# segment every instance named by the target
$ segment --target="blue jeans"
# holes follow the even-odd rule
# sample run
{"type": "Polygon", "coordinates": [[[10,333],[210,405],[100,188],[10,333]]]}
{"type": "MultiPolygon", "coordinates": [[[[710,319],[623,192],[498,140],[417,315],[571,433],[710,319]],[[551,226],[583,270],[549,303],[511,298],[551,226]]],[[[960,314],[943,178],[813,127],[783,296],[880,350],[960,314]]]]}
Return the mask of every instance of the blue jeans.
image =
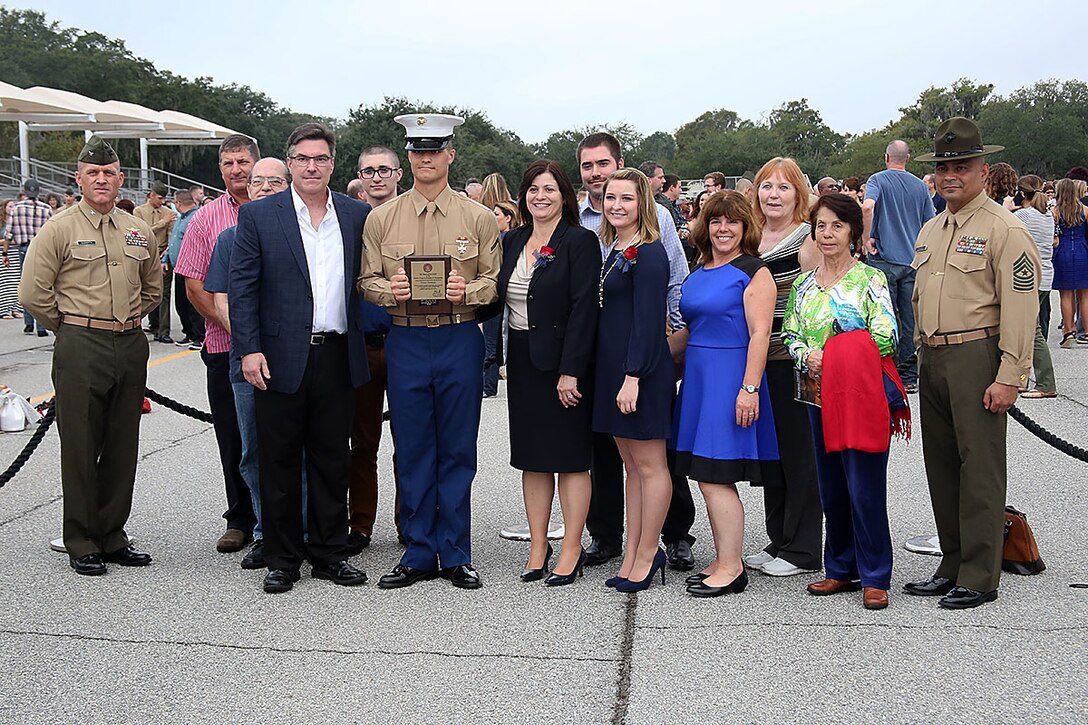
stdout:
{"type": "MultiPolygon", "coordinates": [[[[263,538],[257,434],[256,430],[253,386],[246,382],[232,383],[237,419],[242,442],[242,453],[239,467],[242,477],[250,491],[256,522],[253,532],[253,538],[258,541],[263,538]]],[[[307,491],[305,465],[302,469],[303,484],[302,493],[303,530],[305,539],[307,532],[307,491]]]]}
{"type": "Polygon", "coordinates": [[[912,299],[915,284],[916,270],[910,266],[892,263],[878,258],[870,257],[867,264],[884,272],[887,279],[890,297],[897,316],[899,330],[898,349],[898,371],[904,385],[918,385],[917,357],[913,339],[915,323],[912,299]]]}
{"type": "Polygon", "coordinates": [[[499,366],[497,360],[498,343],[501,332],[502,315],[500,314],[482,323],[483,328],[485,355],[483,373],[483,396],[489,397],[497,394],[499,375],[499,366]]]}
{"type": "MultiPolygon", "coordinates": [[[[35,327],[39,331],[44,330],[44,327],[34,319],[30,313],[24,309],[23,315],[24,321],[24,325],[27,327],[35,327]]],[[[21,269],[25,267],[25,258],[30,244],[28,244],[18,246],[21,264],[21,269]]]]}

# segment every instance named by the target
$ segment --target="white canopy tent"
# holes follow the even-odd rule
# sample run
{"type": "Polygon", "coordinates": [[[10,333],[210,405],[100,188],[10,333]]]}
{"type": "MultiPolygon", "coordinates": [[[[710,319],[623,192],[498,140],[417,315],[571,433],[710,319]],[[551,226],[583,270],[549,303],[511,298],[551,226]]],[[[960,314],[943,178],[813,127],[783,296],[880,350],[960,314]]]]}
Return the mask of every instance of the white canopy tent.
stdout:
{"type": "Polygon", "coordinates": [[[19,128],[21,172],[24,181],[29,175],[30,156],[28,135],[30,131],[84,131],[86,137],[95,134],[107,138],[137,138],[140,142],[140,156],[141,182],[146,184],[148,173],[148,149],[150,145],[216,145],[235,131],[191,115],[175,111],[157,111],[135,104],[114,100],[102,102],[70,91],[41,87],[25,89],[0,81],[0,121],[18,122],[19,128]]]}

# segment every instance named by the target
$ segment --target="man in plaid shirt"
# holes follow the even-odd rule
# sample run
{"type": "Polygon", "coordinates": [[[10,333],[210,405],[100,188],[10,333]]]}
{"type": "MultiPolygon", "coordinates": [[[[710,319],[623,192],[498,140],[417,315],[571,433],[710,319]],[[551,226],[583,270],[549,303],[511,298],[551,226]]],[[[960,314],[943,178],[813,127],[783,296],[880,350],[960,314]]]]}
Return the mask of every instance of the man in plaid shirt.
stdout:
{"type": "MultiPolygon", "coordinates": [[[[54,215],[47,203],[38,200],[40,189],[38,182],[29,178],[24,184],[23,189],[28,199],[15,203],[9,221],[8,240],[17,243],[21,262],[24,260],[30,243],[44,224],[54,215]]],[[[24,310],[24,334],[34,334],[36,325],[38,337],[44,337],[49,335],[42,325],[36,322],[31,314],[24,310]]]]}

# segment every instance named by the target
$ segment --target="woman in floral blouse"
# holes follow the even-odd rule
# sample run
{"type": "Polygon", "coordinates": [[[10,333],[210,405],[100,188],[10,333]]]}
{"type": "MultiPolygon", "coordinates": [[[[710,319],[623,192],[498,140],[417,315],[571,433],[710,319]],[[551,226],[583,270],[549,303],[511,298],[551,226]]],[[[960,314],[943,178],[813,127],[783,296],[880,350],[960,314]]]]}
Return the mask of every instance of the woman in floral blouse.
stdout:
{"type": "Polygon", "coordinates": [[[883,272],[854,259],[862,232],[862,209],[846,195],[834,194],[820,197],[811,213],[812,236],[822,257],[818,267],[796,278],[788,301],[782,331],[783,340],[798,368],[799,386],[805,376],[819,384],[820,407],[809,407],[815,449],[820,496],[826,520],[825,580],[808,586],[809,593],[819,596],[864,589],[863,605],[871,610],[887,607],[892,561],[892,550],[886,504],[888,449],[893,430],[909,436],[909,409],[894,363],[898,327],[883,272]]]}

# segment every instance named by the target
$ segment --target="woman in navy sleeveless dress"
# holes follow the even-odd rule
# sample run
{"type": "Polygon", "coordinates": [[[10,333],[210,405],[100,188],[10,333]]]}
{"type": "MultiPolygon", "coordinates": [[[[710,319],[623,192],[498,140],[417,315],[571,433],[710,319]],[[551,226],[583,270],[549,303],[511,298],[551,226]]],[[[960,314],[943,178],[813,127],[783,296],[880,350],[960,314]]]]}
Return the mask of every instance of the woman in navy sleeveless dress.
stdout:
{"type": "Polygon", "coordinates": [[[613,247],[602,268],[599,291],[598,339],[594,393],[593,431],[613,435],[626,469],[627,546],[619,574],[605,583],[621,591],[636,591],[647,588],[658,570],[663,570],[666,558],[658,543],[673,491],[664,450],[670,427],[670,408],[675,389],[675,373],[666,338],[666,301],[669,272],[668,258],[661,243],[654,200],[647,178],[635,168],[617,170],[604,185],[601,243],[613,247]]]}
{"type": "Polygon", "coordinates": [[[674,472],[698,481],[706,503],[714,538],[716,557],[702,572],[689,578],[689,593],[700,598],[742,591],[748,584],[741,557],[745,513],[735,483],[782,485],[779,452],[765,371],[776,293],[774,279],[758,254],[760,231],[749,202],[742,195],[733,191],[716,193],[706,203],[690,235],[705,265],[693,271],[682,287],[681,311],[687,327],[684,375],[674,414],[670,447],[674,452],[674,472]]]}

